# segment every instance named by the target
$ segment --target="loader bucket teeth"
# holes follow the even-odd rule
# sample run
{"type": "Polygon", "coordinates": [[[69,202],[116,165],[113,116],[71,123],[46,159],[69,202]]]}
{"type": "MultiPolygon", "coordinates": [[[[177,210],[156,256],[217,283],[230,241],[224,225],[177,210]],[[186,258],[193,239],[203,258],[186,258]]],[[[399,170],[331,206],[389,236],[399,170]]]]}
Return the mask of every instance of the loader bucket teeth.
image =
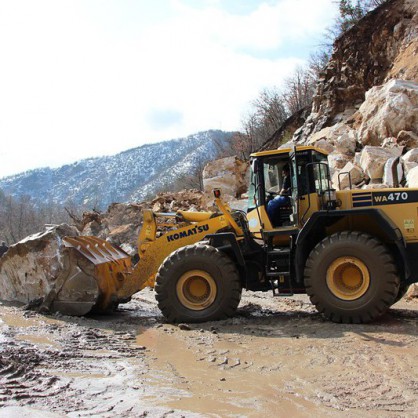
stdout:
{"type": "Polygon", "coordinates": [[[106,241],[92,236],[81,236],[79,237],[68,237],[64,238],[64,245],[67,247],[72,247],[76,249],[90,261],[96,265],[130,258],[129,255],[122,250],[114,247],[106,241]]]}
{"type": "Polygon", "coordinates": [[[127,299],[124,290],[125,278],[132,273],[130,256],[122,250],[97,237],[86,236],[66,237],[63,240],[64,248],[64,270],[58,275],[54,288],[46,298],[44,306],[52,311],[57,311],[69,315],[84,315],[90,312],[106,313],[111,311],[121,302],[127,299]]]}

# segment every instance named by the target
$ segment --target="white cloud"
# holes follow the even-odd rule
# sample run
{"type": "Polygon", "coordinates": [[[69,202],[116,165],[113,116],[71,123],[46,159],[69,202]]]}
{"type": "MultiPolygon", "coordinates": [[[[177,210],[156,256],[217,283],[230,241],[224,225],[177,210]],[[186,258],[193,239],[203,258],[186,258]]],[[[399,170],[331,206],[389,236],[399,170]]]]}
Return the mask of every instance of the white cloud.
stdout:
{"type": "Polygon", "coordinates": [[[176,32],[186,29],[198,36],[202,33],[204,37],[214,40],[218,43],[232,48],[253,48],[264,50],[276,48],[289,40],[304,39],[324,30],[324,20],[329,22],[335,11],[330,0],[281,0],[269,3],[260,1],[260,6],[249,15],[235,15],[218,8],[210,7],[202,11],[185,6],[181,0],[173,0],[173,5],[181,12],[180,18],[175,21],[176,26],[171,28],[176,32]]]}
{"type": "Polygon", "coordinates": [[[295,55],[281,52],[280,47],[294,43],[310,42],[330,21],[332,0],[282,0],[262,2],[248,14],[234,14],[218,7],[222,2],[210,1],[197,10],[184,0],[159,0],[152,3],[159,10],[151,10],[150,2],[127,2],[85,0],[66,2],[51,0],[0,0],[0,55],[2,59],[0,70],[0,177],[27,169],[45,165],[56,166],[85,157],[113,153],[148,142],[184,136],[205,129],[239,130],[242,116],[249,104],[262,88],[278,84],[303,60],[303,54],[295,55]],[[145,25],[145,21],[153,21],[152,25],[145,25]],[[156,114],[162,118],[159,124],[156,114]]]}

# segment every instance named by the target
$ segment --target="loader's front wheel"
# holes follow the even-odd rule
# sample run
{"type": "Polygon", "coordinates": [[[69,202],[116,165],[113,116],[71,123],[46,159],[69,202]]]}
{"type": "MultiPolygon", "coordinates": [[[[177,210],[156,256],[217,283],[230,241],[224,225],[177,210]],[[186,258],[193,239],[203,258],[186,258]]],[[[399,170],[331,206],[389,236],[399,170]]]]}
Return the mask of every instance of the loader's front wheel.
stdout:
{"type": "Polygon", "coordinates": [[[158,305],[164,316],[171,322],[202,322],[227,318],[234,314],[240,301],[241,295],[241,287],[239,275],[234,262],[227,256],[213,247],[202,243],[181,248],[165,259],[157,274],[155,288],[158,305]]]}
{"type": "Polygon", "coordinates": [[[394,302],[399,291],[400,282],[394,261],[390,253],[384,245],[375,238],[367,234],[356,232],[340,232],[323,239],[312,251],[306,263],[304,280],[307,293],[310,297],[311,301],[323,315],[334,322],[353,323],[363,323],[371,321],[383,314],[394,302]]]}

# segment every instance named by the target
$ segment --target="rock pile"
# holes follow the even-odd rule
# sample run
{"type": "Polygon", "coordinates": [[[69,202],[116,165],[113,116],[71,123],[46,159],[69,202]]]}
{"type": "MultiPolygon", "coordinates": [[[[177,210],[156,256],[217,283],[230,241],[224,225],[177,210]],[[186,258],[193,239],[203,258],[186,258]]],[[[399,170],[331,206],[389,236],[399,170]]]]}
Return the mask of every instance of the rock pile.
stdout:
{"type": "Polygon", "coordinates": [[[158,194],[151,202],[151,207],[154,212],[175,212],[178,210],[201,211],[206,209],[203,193],[201,191],[194,189],[188,190],[183,190],[179,192],[166,192],[158,194]]]}
{"type": "Polygon", "coordinates": [[[95,236],[108,241],[114,245],[118,245],[130,255],[134,255],[136,251],[136,242],[142,220],[142,210],[146,204],[126,203],[112,203],[105,213],[93,212],[84,212],[79,235],[95,236]]]}
{"type": "MultiPolygon", "coordinates": [[[[400,185],[418,188],[418,88],[418,2],[414,0],[390,0],[364,18],[354,27],[335,42],[333,55],[319,82],[311,113],[303,125],[295,133],[291,142],[314,145],[330,153],[329,159],[334,187],[341,190],[349,187],[349,179],[356,188],[382,188],[400,185]]],[[[408,292],[410,296],[416,295],[418,286],[414,284],[408,292]]]]}
{"type": "Polygon", "coordinates": [[[151,209],[155,212],[175,212],[180,209],[183,210],[200,211],[206,209],[202,192],[195,190],[184,190],[179,192],[166,192],[158,194],[151,202],[131,203],[114,203],[110,205],[107,211],[103,213],[93,212],[87,212],[83,214],[80,231],[80,235],[93,235],[103,239],[108,240],[111,244],[119,246],[126,252],[132,256],[137,252],[137,240],[142,223],[142,215],[143,209],[151,209]]]}
{"type": "Polygon", "coordinates": [[[398,181],[413,187],[416,183],[412,176],[408,176],[409,172],[418,165],[417,154],[415,148],[418,144],[418,83],[412,81],[396,80],[391,80],[384,85],[374,87],[366,93],[366,98],[357,112],[348,119],[331,126],[324,128],[308,137],[304,144],[314,145],[330,153],[329,159],[334,187],[340,190],[348,187],[348,174],[338,176],[342,173],[350,173],[351,179],[354,186],[366,188],[391,187],[395,185],[391,174],[393,165],[387,163],[399,163],[398,181]]]}

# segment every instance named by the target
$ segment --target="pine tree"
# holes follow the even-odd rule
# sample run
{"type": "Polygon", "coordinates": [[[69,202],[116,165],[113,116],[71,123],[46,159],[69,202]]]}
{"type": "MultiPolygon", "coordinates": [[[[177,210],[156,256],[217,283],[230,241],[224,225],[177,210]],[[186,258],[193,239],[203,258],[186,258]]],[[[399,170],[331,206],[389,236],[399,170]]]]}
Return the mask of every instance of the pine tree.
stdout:
{"type": "Polygon", "coordinates": [[[388,0],[336,0],[339,10],[339,16],[337,20],[337,24],[336,31],[334,28],[333,32],[336,32],[337,36],[350,28],[354,25],[364,16],[371,10],[385,3],[388,0]]]}

